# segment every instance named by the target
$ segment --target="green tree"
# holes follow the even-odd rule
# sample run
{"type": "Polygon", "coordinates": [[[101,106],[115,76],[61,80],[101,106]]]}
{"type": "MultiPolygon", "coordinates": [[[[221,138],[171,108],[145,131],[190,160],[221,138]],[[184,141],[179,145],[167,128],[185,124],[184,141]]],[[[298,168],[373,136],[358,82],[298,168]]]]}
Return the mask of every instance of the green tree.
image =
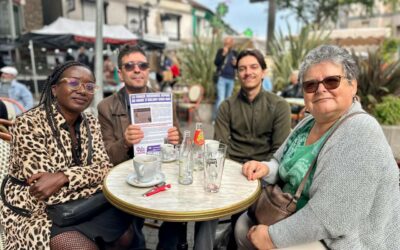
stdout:
{"type": "Polygon", "coordinates": [[[224,2],[221,3],[220,2],[216,8],[216,11],[214,16],[213,16],[210,23],[214,30],[214,33],[220,34],[221,33],[224,31],[226,26],[223,20],[223,17],[228,13],[229,9],[229,8],[226,3],[222,3],[224,2]]]}
{"type": "Polygon", "coordinates": [[[312,32],[310,27],[303,28],[300,33],[296,36],[292,34],[289,24],[288,25],[288,35],[283,35],[281,30],[271,45],[271,55],[273,63],[272,68],[274,90],[282,90],[288,83],[289,76],[293,70],[299,69],[300,64],[307,53],[312,49],[327,42],[328,40],[329,33],[317,32],[312,32]]]}
{"type": "Polygon", "coordinates": [[[385,39],[381,47],[382,51],[383,58],[385,62],[392,62],[395,58],[398,51],[398,47],[400,46],[400,41],[393,38],[388,38],[390,39],[385,39]]]}
{"type": "Polygon", "coordinates": [[[215,87],[213,80],[213,73],[215,72],[214,59],[217,50],[222,44],[221,40],[214,37],[211,40],[203,38],[195,37],[193,41],[190,45],[183,49],[179,50],[178,57],[182,66],[182,77],[181,81],[188,84],[200,84],[204,87],[205,91],[205,95],[209,100],[213,100],[215,87]]]}
{"type": "MultiPolygon", "coordinates": [[[[292,10],[297,18],[301,21],[307,26],[313,25],[317,29],[321,27],[326,23],[330,21],[335,22],[337,21],[338,15],[339,6],[348,5],[357,3],[362,4],[365,8],[367,13],[371,13],[374,4],[374,0],[320,0],[316,1],[294,0],[276,0],[277,2],[278,9],[288,9],[292,10]]],[[[397,0],[386,0],[389,1],[399,1],[397,0]]]]}
{"type": "Polygon", "coordinates": [[[359,97],[363,106],[367,111],[371,112],[378,103],[382,102],[383,98],[384,97],[393,93],[397,93],[400,89],[400,62],[399,60],[388,63],[383,59],[383,55],[381,49],[376,51],[369,51],[367,59],[362,55],[357,56],[353,51],[353,56],[360,70],[360,73],[358,77],[358,90],[357,94],[359,97]]]}

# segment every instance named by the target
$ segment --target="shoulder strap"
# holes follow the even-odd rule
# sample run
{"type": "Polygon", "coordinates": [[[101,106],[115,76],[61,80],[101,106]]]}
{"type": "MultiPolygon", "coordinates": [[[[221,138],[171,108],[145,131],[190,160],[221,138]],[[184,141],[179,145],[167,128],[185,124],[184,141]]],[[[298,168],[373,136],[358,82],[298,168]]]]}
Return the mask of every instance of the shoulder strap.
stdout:
{"type": "Polygon", "coordinates": [[[328,140],[341,124],[349,118],[356,115],[361,114],[368,114],[365,112],[359,111],[361,112],[355,112],[346,116],[342,119],[341,119],[336,123],[331,131],[322,143],[319,149],[318,153],[311,164],[307,172],[299,186],[295,194],[294,199],[298,200],[299,199],[307,181],[310,175],[312,170],[316,167],[316,163],[320,152],[323,147],[328,140]]]}
{"type": "Polygon", "coordinates": [[[87,165],[91,165],[92,164],[93,152],[92,136],[90,128],[88,119],[84,113],[82,111],[82,116],[85,127],[87,131],[86,131],[88,135],[88,150],[87,165]]]}
{"type": "Polygon", "coordinates": [[[231,52],[231,50],[229,51],[228,52],[225,57],[223,63],[219,69],[218,74],[219,75],[221,73],[227,62],[228,57],[231,52]]]}

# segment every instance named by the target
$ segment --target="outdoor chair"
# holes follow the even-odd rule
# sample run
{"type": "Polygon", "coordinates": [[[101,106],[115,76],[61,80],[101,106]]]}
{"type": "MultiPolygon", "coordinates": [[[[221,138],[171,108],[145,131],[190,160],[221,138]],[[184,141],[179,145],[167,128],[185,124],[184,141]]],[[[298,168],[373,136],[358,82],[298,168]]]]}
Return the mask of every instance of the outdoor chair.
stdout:
{"type": "MultiPolygon", "coordinates": [[[[6,141],[2,139],[0,139],[0,186],[3,181],[4,177],[7,175],[8,171],[8,162],[9,158],[10,148],[9,142],[6,141]]],[[[4,249],[5,239],[4,229],[3,229],[1,225],[0,226],[0,250],[4,249]]],[[[0,203],[2,202],[0,197],[0,203]]]]}
{"type": "Polygon", "coordinates": [[[191,124],[194,115],[200,122],[200,116],[199,118],[198,110],[204,94],[204,87],[198,84],[194,85],[190,86],[189,90],[186,96],[184,96],[182,102],[178,102],[178,110],[187,113],[187,124],[191,124]]]}
{"type": "Polygon", "coordinates": [[[0,100],[6,105],[8,114],[8,118],[9,120],[13,120],[16,117],[17,111],[21,111],[18,113],[22,113],[26,111],[25,110],[22,104],[15,100],[7,97],[0,97],[0,100]]]}

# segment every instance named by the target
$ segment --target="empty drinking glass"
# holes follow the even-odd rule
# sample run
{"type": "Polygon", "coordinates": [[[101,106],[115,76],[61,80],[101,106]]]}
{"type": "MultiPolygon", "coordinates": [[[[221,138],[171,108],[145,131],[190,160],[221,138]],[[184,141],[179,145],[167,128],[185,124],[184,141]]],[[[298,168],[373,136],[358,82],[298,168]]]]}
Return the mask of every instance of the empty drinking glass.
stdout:
{"type": "Polygon", "coordinates": [[[209,143],[206,143],[205,148],[204,182],[204,187],[205,191],[210,192],[214,192],[214,193],[218,192],[221,185],[222,175],[224,166],[225,156],[227,148],[226,144],[221,143],[214,141],[209,143]]]}

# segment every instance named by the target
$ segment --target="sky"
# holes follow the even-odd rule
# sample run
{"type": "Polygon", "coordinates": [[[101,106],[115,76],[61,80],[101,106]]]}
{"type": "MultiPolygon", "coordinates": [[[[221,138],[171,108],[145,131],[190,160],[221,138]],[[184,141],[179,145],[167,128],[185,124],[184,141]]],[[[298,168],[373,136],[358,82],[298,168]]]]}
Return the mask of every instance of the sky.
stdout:
{"type": "MultiPolygon", "coordinates": [[[[246,28],[250,28],[253,32],[254,36],[265,39],[267,31],[268,2],[252,3],[248,0],[195,0],[199,3],[207,7],[215,12],[218,3],[225,2],[229,8],[228,13],[224,16],[224,21],[241,34],[246,28]]],[[[298,33],[299,27],[293,15],[290,15],[288,11],[278,11],[276,15],[275,28],[275,32],[281,29],[285,35],[288,33],[287,29],[286,20],[288,20],[291,26],[292,33],[298,33]]]]}

